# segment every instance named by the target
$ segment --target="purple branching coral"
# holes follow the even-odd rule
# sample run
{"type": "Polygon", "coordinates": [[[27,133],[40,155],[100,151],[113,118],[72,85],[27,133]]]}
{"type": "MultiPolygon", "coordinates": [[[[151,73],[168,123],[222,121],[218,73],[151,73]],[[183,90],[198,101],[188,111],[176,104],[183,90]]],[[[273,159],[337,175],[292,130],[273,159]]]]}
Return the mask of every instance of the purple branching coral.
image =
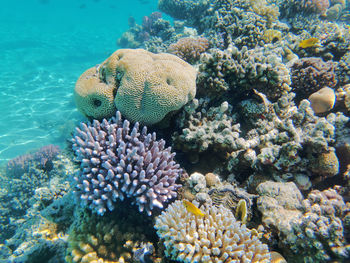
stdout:
{"type": "Polygon", "coordinates": [[[121,114],[118,112],[109,122],[105,119],[101,122],[94,120],[92,124],[83,123],[75,131],[73,141],[73,149],[81,166],[80,174],[75,179],[77,183],[77,193],[86,205],[95,210],[102,216],[108,210],[112,211],[117,200],[130,199],[132,203],[138,206],[140,212],[145,211],[151,216],[154,207],[163,208],[163,204],[177,195],[176,190],[181,186],[175,183],[182,170],[174,160],[175,153],[171,153],[171,148],[165,148],[165,140],[156,140],[156,134],[147,133],[146,126],[139,133],[139,124],[135,123],[131,130],[129,120],[122,121],[121,114]]]}
{"type": "Polygon", "coordinates": [[[52,160],[57,157],[57,155],[61,152],[59,146],[54,145],[50,144],[42,147],[36,151],[36,152],[19,156],[11,160],[7,164],[7,174],[15,178],[19,177],[25,173],[28,172],[31,165],[37,165],[41,169],[48,171],[52,169],[52,160]]]}

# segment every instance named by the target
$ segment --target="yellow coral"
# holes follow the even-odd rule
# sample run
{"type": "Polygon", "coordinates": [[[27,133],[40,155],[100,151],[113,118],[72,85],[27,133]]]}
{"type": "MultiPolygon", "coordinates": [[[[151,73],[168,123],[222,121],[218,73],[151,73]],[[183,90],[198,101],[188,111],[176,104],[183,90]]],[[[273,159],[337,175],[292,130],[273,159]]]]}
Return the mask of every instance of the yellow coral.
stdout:
{"type": "Polygon", "coordinates": [[[267,1],[265,0],[250,0],[250,5],[252,10],[257,14],[264,17],[268,20],[269,23],[271,23],[277,20],[280,14],[278,6],[277,6],[274,4],[268,5],[267,1]]]}
{"type": "Polygon", "coordinates": [[[114,103],[114,99],[115,87],[112,85],[108,85],[99,79],[97,68],[99,67],[94,67],[87,70],[81,75],[76,84],[75,89],[74,95],[76,104],[79,111],[88,117],[98,119],[106,118],[110,117],[115,114],[116,109],[114,103]]]}
{"type": "Polygon", "coordinates": [[[329,152],[322,153],[314,160],[311,168],[312,172],[313,172],[319,175],[329,177],[336,175],[339,171],[339,161],[336,155],[334,150],[330,150],[329,152]]]}
{"type": "Polygon", "coordinates": [[[186,103],[194,98],[196,91],[196,70],[190,65],[176,56],[169,54],[154,54],[145,50],[139,49],[120,49],[115,52],[105,61],[98,67],[90,69],[81,76],[76,85],[76,99],[78,107],[84,114],[95,118],[108,117],[115,112],[115,107],[128,119],[134,122],[138,121],[144,124],[153,124],[160,121],[170,112],[178,110],[186,103]],[[114,97],[114,105],[110,104],[114,97]],[[95,101],[97,97],[100,101],[95,101]]]}
{"type": "Polygon", "coordinates": [[[280,31],[272,29],[268,29],[266,30],[265,30],[263,35],[263,39],[265,43],[272,43],[281,39],[282,35],[282,33],[280,31]]]}
{"type": "Polygon", "coordinates": [[[82,263],[88,262],[95,263],[111,263],[134,262],[133,255],[134,251],[140,248],[146,240],[144,225],[140,224],[135,225],[134,220],[138,220],[132,212],[128,211],[129,215],[124,214],[101,217],[79,209],[76,221],[71,229],[68,239],[68,246],[66,260],[67,262],[82,263]]]}

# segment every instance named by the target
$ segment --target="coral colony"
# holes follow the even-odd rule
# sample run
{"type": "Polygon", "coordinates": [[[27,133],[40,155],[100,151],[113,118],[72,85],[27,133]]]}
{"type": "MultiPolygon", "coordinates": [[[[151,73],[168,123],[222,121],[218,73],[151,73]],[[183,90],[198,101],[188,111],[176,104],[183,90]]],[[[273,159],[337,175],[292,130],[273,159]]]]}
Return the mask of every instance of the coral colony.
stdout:
{"type": "Polygon", "coordinates": [[[170,148],[165,148],[165,140],[157,141],[155,133],[147,134],[146,126],[139,132],[139,124],[135,123],[134,127],[130,129],[130,123],[126,120],[122,121],[120,113],[118,111],[116,116],[109,121],[105,119],[101,122],[94,120],[92,124],[81,124],[80,128],[76,128],[73,143],[73,149],[81,166],[80,174],[75,179],[77,183],[77,195],[90,207],[96,210],[98,214],[102,215],[108,210],[113,211],[117,200],[130,199],[132,203],[138,206],[140,212],[144,211],[150,216],[154,207],[163,208],[163,204],[176,196],[176,190],[181,186],[175,183],[182,171],[173,159],[175,155],[170,148]]]}

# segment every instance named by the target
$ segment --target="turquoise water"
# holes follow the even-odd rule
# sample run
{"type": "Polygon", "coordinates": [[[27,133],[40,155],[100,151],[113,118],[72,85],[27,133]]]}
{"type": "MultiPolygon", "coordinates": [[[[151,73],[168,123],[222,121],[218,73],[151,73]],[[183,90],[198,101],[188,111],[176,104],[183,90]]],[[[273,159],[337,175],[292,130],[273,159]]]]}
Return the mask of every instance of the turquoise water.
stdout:
{"type": "Polygon", "coordinates": [[[129,1],[105,0],[96,1],[88,0],[46,0],[6,1],[2,0],[0,11],[0,147],[0,163],[31,150],[52,143],[64,146],[64,142],[75,123],[84,118],[76,109],[73,98],[73,91],[75,83],[80,74],[90,67],[101,62],[117,49],[116,41],[124,31],[128,29],[128,16],[132,16],[141,23],[142,16],[147,15],[156,9],[157,1],[141,2],[134,0],[129,1]]]}

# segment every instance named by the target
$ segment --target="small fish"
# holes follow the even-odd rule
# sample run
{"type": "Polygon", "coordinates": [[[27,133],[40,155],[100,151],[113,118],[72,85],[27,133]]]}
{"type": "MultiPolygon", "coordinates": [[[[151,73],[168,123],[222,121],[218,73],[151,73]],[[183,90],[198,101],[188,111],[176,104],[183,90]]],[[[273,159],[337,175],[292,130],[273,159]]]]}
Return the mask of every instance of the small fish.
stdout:
{"type": "Polygon", "coordinates": [[[300,42],[299,45],[300,48],[304,48],[313,47],[317,44],[319,43],[319,39],[317,38],[308,38],[310,39],[306,39],[300,42]]]}
{"type": "Polygon", "coordinates": [[[198,208],[193,204],[190,202],[186,200],[183,200],[183,204],[188,212],[192,213],[192,214],[201,216],[202,218],[204,215],[204,213],[198,208]]]}

